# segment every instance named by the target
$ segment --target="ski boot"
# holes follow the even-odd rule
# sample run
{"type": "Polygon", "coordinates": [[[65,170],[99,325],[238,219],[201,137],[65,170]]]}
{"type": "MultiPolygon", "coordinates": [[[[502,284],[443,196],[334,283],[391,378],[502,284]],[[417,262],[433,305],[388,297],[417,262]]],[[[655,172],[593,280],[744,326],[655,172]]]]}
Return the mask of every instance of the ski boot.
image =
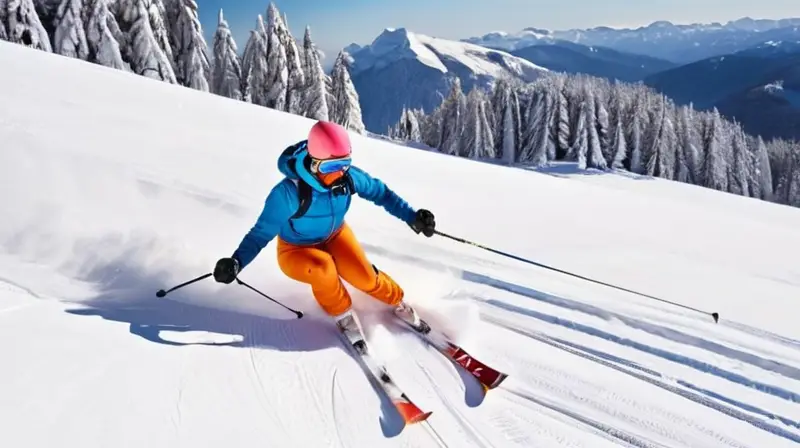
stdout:
{"type": "Polygon", "coordinates": [[[361,325],[358,317],[352,309],[336,317],[336,325],[339,330],[359,353],[366,353],[367,348],[365,339],[361,325]]]}
{"type": "Polygon", "coordinates": [[[405,302],[402,302],[396,306],[393,311],[396,316],[410,326],[416,331],[422,334],[428,334],[431,330],[430,326],[423,320],[420,317],[416,310],[405,302]]]}

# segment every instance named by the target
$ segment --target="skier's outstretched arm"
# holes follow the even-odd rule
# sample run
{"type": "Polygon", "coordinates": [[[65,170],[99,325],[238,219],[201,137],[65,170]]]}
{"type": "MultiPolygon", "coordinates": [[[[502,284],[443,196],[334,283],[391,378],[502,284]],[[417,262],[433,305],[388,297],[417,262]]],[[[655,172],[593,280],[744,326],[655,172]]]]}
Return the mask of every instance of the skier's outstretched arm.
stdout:
{"type": "Polygon", "coordinates": [[[260,252],[279,232],[281,228],[288,220],[294,212],[292,205],[297,203],[296,193],[285,182],[281,182],[273,188],[265,201],[263,209],[256,222],[244,237],[232,256],[239,263],[238,270],[242,269],[254,260],[260,252]]]}
{"type": "Polygon", "coordinates": [[[372,202],[378,206],[382,207],[392,215],[409,224],[414,221],[416,214],[415,210],[403,199],[393,191],[381,180],[374,178],[364,171],[354,166],[350,167],[350,173],[356,192],[359,196],[372,202]]]}
{"type": "Polygon", "coordinates": [[[409,225],[416,233],[422,233],[429,238],[434,234],[435,224],[435,217],[429,210],[421,209],[416,211],[403,199],[380,180],[372,177],[364,171],[352,166],[350,170],[356,192],[360,196],[383,208],[391,214],[409,225]]]}

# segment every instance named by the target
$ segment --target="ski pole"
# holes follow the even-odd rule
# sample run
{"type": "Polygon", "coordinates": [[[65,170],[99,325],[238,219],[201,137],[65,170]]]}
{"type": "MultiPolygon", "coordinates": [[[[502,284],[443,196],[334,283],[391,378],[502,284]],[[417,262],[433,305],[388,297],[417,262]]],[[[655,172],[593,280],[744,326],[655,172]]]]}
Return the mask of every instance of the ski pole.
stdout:
{"type": "Polygon", "coordinates": [[[238,284],[246,287],[257,293],[271,301],[296,314],[297,318],[300,319],[303,317],[303,313],[299,311],[293,309],[276,300],[253,287],[242,281],[237,277],[236,280],[238,284]]]}
{"type": "Polygon", "coordinates": [[[169,293],[173,291],[181,288],[188,285],[204,279],[210,277],[213,273],[207,273],[196,278],[176,286],[166,291],[162,289],[156,292],[156,296],[160,298],[165,297],[169,293]]]}
{"type": "Polygon", "coordinates": [[[638,292],[611,284],[596,280],[566,271],[501,251],[461,238],[449,235],[434,229],[434,234],[462,243],[474,246],[488,251],[520,261],[577,278],[623,291],[662,302],[694,311],[703,314],[710,315],[717,324],[719,320],[719,312],[709,312],[666,300],[646,294],[638,292]]]}

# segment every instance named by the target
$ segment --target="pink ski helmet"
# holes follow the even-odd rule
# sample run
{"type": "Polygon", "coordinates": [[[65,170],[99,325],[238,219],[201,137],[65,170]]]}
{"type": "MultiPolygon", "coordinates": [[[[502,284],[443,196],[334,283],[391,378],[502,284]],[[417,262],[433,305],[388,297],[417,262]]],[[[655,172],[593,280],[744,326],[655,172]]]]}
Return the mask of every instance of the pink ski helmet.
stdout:
{"type": "Polygon", "coordinates": [[[341,126],[335,123],[327,121],[319,121],[314,124],[309,132],[308,141],[308,153],[313,159],[324,160],[351,156],[351,143],[347,131],[341,126]]]}

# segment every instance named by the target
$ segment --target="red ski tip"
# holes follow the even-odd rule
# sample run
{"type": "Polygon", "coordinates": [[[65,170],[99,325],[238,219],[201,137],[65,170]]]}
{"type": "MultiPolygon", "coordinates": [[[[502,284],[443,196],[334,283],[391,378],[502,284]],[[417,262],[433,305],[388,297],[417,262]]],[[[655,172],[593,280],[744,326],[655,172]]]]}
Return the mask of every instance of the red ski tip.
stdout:
{"type": "Polygon", "coordinates": [[[394,403],[397,409],[407,424],[412,424],[424,421],[433,413],[431,412],[424,412],[414,404],[408,401],[403,400],[399,400],[394,403]]]}
{"type": "Polygon", "coordinates": [[[496,381],[494,382],[490,388],[491,389],[493,389],[499,387],[500,385],[508,376],[507,374],[501,373],[498,377],[496,381]]]}

